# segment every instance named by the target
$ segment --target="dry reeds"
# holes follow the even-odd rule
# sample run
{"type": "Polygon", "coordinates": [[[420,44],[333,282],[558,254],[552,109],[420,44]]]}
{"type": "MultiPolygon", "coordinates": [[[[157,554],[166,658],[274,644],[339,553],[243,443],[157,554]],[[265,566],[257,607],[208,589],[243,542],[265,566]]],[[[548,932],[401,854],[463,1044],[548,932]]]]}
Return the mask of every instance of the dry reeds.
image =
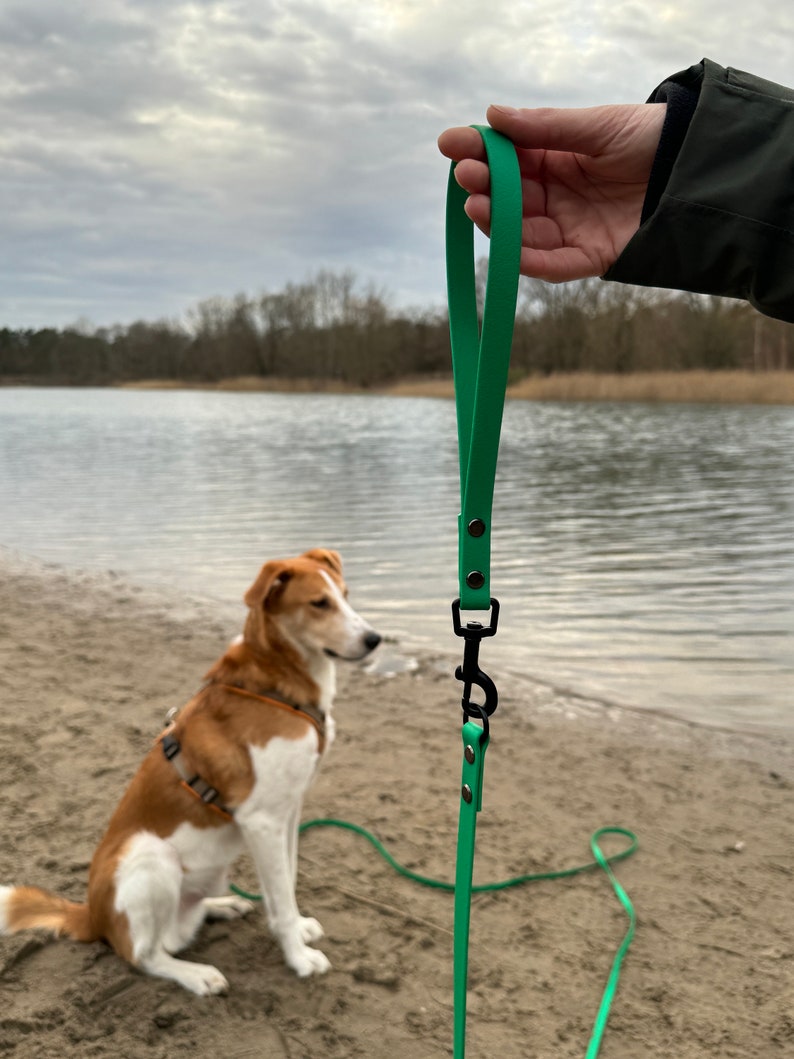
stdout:
{"type": "Polygon", "coordinates": [[[624,375],[587,373],[526,377],[507,391],[511,398],[552,401],[605,401],[781,404],[794,404],[794,372],[700,371],[634,373],[624,375]]]}
{"type": "MultiPolygon", "coordinates": [[[[772,404],[794,404],[794,372],[706,371],[693,371],[622,374],[578,373],[528,376],[508,388],[508,398],[541,401],[582,401],[722,403],[772,404]]],[[[420,378],[399,382],[380,391],[395,396],[453,397],[452,378],[420,378]]]]}
{"type": "MultiPolygon", "coordinates": [[[[794,404],[794,371],[699,371],[621,374],[577,373],[527,377],[509,387],[507,397],[514,399],[571,402],[584,401],[670,403],[794,404]]],[[[415,377],[371,390],[333,379],[262,377],[251,376],[226,379],[215,383],[188,383],[175,380],[148,380],[124,385],[140,389],[200,389],[243,392],[314,393],[377,393],[392,396],[449,398],[455,396],[451,377],[415,377]]]]}

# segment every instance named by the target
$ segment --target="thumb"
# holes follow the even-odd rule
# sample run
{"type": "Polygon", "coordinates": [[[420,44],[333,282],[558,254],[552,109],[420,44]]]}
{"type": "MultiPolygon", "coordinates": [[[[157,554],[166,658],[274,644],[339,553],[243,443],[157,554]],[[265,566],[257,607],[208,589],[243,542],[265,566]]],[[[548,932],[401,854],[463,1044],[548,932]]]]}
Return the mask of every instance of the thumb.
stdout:
{"type": "Polygon", "coordinates": [[[589,155],[598,155],[613,139],[617,128],[628,120],[631,105],[610,105],[585,108],[544,108],[522,109],[496,105],[488,108],[487,119],[493,128],[509,137],[517,147],[558,151],[569,151],[589,155]]]}

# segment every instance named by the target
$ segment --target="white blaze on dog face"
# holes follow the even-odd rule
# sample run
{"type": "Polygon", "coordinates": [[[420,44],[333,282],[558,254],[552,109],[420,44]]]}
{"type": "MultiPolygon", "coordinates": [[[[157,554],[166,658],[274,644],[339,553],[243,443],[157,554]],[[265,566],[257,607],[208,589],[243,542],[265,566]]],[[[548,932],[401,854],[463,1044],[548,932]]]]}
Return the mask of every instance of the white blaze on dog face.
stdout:
{"type": "Polygon", "coordinates": [[[336,553],[316,550],[289,562],[265,564],[258,579],[246,595],[246,603],[267,620],[272,620],[288,638],[305,651],[351,660],[363,658],[380,642],[380,635],[352,608],[347,599],[347,590],[341,575],[341,563],[336,553]]]}
{"type": "Polygon", "coordinates": [[[325,570],[319,569],[308,576],[290,578],[284,588],[279,607],[280,624],[290,637],[304,648],[349,660],[364,658],[379,642],[380,638],[374,630],[349,604],[344,583],[325,570]]]}

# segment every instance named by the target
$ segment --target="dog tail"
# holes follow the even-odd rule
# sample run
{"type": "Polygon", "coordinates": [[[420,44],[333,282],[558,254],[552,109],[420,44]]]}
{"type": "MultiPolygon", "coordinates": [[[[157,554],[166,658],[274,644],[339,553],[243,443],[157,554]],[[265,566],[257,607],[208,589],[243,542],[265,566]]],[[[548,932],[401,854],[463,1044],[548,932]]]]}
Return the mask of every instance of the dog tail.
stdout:
{"type": "Polygon", "coordinates": [[[25,929],[40,928],[50,930],[57,936],[67,936],[77,941],[86,942],[98,940],[98,935],[92,925],[88,904],[78,904],[35,887],[0,886],[0,934],[12,934],[25,929]]]}

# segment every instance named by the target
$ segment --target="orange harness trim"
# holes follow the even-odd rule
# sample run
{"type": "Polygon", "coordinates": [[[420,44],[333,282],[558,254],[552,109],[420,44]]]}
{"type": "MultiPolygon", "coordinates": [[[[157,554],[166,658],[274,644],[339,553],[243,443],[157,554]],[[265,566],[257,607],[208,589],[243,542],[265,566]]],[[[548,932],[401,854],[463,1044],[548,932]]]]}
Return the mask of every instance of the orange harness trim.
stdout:
{"type": "Polygon", "coordinates": [[[225,820],[232,821],[234,818],[232,810],[226,808],[214,803],[206,801],[200,793],[185,779],[180,779],[180,786],[193,796],[202,802],[203,805],[217,814],[225,820]]]}
{"type": "MultiPolygon", "coordinates": [[[[172,734],[173,720],[158,738],[166,758],[172,764],[179,776],[181,786],[205,806],[227,820],[233,820],[233,811],[221,803],[219,793],[197,774],[193,774],[186,768],[178,740],[172,734]]],[[[303,717],[317,730],[319,741],[319,749],[322,754],[325,741],[325,720],[323,714],[316,708],[298,706],[274,697],[261,695],[233,685],[220,684],[215,685],[235,694],[260,701],[268,705],[303,717]]]]}
{"type": "Polygon", "coordinates": [[[320,752],[324,749],[325,735],[325,719],[322,713],[316,708],[295,705],[275,697],[261,695],[233,685],[225,684],[219,684],[217,686],[241,696],[252,698],[290,713],[302,716],[314,726],[318,733],[320,744],[320,752]]]}

